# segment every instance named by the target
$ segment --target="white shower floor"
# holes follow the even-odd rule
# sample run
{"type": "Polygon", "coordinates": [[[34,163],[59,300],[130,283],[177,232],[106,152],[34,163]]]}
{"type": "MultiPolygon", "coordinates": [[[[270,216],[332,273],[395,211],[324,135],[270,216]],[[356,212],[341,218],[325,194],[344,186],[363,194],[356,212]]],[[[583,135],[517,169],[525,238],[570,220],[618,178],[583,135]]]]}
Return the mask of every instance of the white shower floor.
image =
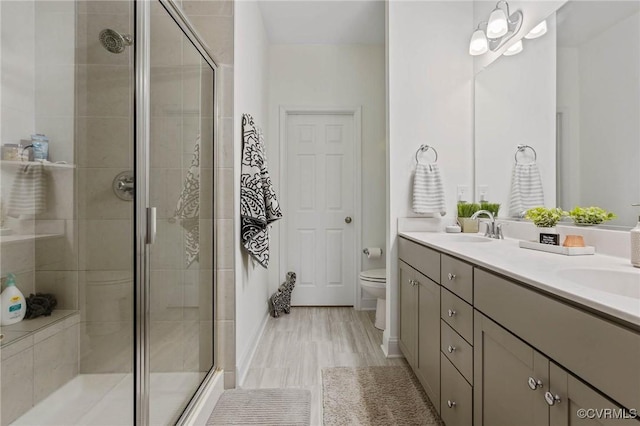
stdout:
{"type": "MultiPolygon", "coordinates": [[[[80,374],[50,395],[16,420],[12,425],[46,426],[69,426],[73,425],[94,426],[116,426],[133,424],[133,401],[134,397],[133,378],[132,374],[80,374]]],[[[189,400],[204,377],[206,373],[151,373],[151,383],[150,424],[155,425],[174,424],[189,400]]]]}

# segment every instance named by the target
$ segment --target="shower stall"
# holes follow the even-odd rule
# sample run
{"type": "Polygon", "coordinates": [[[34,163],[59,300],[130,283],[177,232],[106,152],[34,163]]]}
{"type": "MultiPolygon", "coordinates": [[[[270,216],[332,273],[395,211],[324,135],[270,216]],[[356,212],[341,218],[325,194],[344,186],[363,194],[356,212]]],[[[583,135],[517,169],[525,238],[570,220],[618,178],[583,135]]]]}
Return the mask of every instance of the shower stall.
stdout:
{"type": "Polygon", "coordinates": [[[0,324],[0,425],[119,425],[176,424],[185,419],[206,382],[214,372],[215,210],[214,154],[216,145],[216,64],[174,0],[121,0],[99,1],[4,0],[0,2],[0,132],[2,151],[0,170],[0,273],[4,291],[6,274],[13,273],[27,305],[26,319],[11,325],[0,324]]]}

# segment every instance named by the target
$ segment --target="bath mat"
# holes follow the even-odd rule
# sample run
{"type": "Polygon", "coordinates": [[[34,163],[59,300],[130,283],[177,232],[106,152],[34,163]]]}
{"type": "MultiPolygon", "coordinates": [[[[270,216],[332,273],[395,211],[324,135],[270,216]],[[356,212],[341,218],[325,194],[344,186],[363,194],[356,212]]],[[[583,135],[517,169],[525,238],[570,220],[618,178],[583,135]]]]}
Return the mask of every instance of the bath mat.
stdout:
{"type": "Polygon", "coordinates": [[[308,389],[242,389],[228,390],[223,393],[213,411],[206,425],[274,425],[291,426],[296,425],[306,426],[310,425],[310,416],[311,394],[308,389]]]}
{"type": "Polygon", "coordinates": [[[400,425],[444,425],[415,376],[408,367],[399,366],[351,367],[326,368],[322,370],[323,388],[323,426],[342,425],[369,425],[373,426],[400,425]]]}

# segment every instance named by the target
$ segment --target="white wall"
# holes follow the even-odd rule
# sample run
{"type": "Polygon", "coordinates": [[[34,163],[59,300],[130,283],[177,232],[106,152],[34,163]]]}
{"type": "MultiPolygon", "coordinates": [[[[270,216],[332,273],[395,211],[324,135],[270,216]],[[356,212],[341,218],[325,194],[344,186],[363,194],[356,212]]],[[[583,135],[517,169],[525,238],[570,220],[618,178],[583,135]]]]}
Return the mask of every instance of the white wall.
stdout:
{"type": "MultiPolygon", "coordinates": [[[[384,45],[311,45],[288,44],[284,45],[271,45],[270,50],[269,116],[269,160],[273,171],[279,170],[283,165],[279,164],[279,106],[350,107],[362,106],[362,247],[376,246],[384,249],[385,239],[384,227],[385,215],[384,203],[385,173],[384,164],[385,154],[384,45]]],[[[285,226],[287,218],[285,213],[285,218],[274,225],[272,243],[274,266],[279,263],[277,252],[280,248],[278,234],[281,226],[285,226]]],[[[385,265],[384,259],[373,261],[358,253],[362,258],[362,270],[381,268],[385,265]]],[[[272,292],[284,277],[284,271],[273,268],[270,283],[272,292]]],[[[274,172],[273,178],[276,188],[283,188],[274,172]]],[[[368,307],[375,307],[372,299],[368,307]]],[[[283,204],[285,194],[280,192],[283,204]]],[[[354,218],[357,224],[360,218],[354,218]]]]}
{"type": "Polygon", "coordinates": [[[473,29],[473,2],[430,1],[425,2],[389,2],[387,11],[388,63],[388,124],[389,128],[387,176],[387,223],[388,229],[387,250],[387,328],[384,333],[383,346],[389,354],[396,354],[398,332],[397,307],[397,220],[402,217],[413,216],[410,205],[412,176],[415,165],[415,152],[421,143],[433,145],[439,152],[439,162],[444,178],[448,212],[441,224],[455,222],[456,187],[459,183],[471,187],[473,176],[472,108],[473,104],[473,59],[468,53],[469,38],[473,29]]]}
{"type": "Polygon", "coordinates": [[[579,47],[580,91],[580,178],[581,182],[580,203],[585,206],[594,205],[613,211],[619,218],[609,223],[629,226],[633,226],[638,215],[637,209],[633,209],[630,204],[640,202],[640,128],[638,124],[640,113],[640,35],[638,22],[640,15],[635,13],[579,47]]]}
{"type": "MultiPolygon", "coordinates": [[[[235,57],[234,69],[234,78],[236,83],[234,87],[234,164],[239,165],[242,151],[242,113],[248,113],[252,115],[257,125],[261,126],[268,135],[267,107],[268,55],[268,40],[257,1],[235,1],[234,53],[235,57]]],[[[268,314],[268,271],[250,259],[240,242],[240,221],[237,219],[235,232],[236,268],[236,352],[238,383],[242,383],[247,367],[268,314]]],[[[240,167],[234,167],[234,189],[235,217],[239,217],[240,167]]],[[[269,160],[270,172],[274,175],[276,171],[269,160]]],[[[266,138],[266,144],[270,144],[270,139],[266,138]]]]}
{"type": "MultiPolygon", "coordinates": [[[[556,43],[555,16],[547,18],[548,32],[544,36],[531,40],[523,40],[524,51],[512,57],[502,56],[475,76],[475,185],[488,187],[488,201],[501,203],[500,217],[508,216],[511,174],[517,144],[531,145],[537,151],[537,162],[542,179],[545,206],[556,207],[556,113],[556,43]]],[[[530,150],[518,154],[519,161],[527,163],[534,160],[530,150]]]]}

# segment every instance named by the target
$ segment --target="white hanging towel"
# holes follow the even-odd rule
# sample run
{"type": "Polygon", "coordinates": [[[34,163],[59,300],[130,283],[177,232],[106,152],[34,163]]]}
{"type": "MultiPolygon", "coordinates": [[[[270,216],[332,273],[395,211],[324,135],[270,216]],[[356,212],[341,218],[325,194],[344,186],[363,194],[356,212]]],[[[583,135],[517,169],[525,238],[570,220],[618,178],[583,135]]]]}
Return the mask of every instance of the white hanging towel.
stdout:
{"type": "Polygon", "coordinates": [[[44,168],[42,164],[20,166],[10,191],[7,214],[11,217],[18,217],[21,215],[34,215],[44,213],[47,208],[46,198],[47,186],[47,178],[44,168]]]}
{"type": "Polygon", "coordinates": [[[531,163],[525,164],[515,163],[513,168],[511,184],[509,210],[509,216],[514,217],[521,217],[523,213],[532,208],[544,206],[544,198],[543,189],[540,172],[536,163],[531,163]]]}
{"type": "Polygon", "coordinates": [[[413,190],[413,211],[418,214],[438,213],[442,216],[446,215],[446,207],[444,187],[442,178],[437,164],[433,163],[431,164],[417,164],[415,172],[413,190]]]}

